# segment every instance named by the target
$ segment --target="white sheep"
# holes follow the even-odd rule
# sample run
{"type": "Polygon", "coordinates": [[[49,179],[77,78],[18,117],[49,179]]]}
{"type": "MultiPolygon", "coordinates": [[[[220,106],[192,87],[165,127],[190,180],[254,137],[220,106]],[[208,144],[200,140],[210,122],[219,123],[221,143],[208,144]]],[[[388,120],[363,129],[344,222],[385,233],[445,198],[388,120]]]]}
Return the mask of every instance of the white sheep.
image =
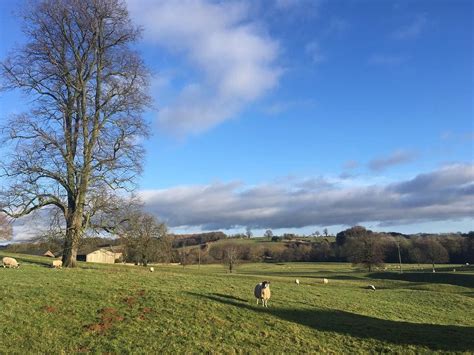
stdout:
{"type": "Polygon", "coordinates": [[[376,290],[376,289],[374,285],[368,285],[368,289],[370,289],[374,291],[376,290]]]}
{"type": "Polygon", "coordinates": [[[262,304],[264,307],[268,307],[268,300],[270,299],[271,295],[270,286],[270,282],[268,281],[263,281],[255,286],[254,293],[255,296],[257,300],[257,305],[259,304],[259,300],[262,300],[262,304]]]}
{"type": "Polygon", "coordinates": [[[323,284],[328,284],[329,282],[330,281],[326,278],[323,278],[322,281],[323,284]]]}
{"type": "Polygon", "coordinates": [[[2,261],[3,265],[4,268],[8,267],[9,268],[19,268],[20,266],[16,259],[9,257],[3,257],[2,261]]]}
{"type": "Polygon", "coordinates": [[[295,281],[296,285],[299,285],[300,283],[299,279],[296,279],[295,281]]]}
{"type": "Polygon", "coordinates": [[[152,272],[154,272],[154,267],[150,267],[149,271],[152,272]]]}
{"type": "Polygon", "coordinates": [[[53,260],[52,265],[53,268],[57,269],[61,269],[62,267],[62,260],[53,260]]]}

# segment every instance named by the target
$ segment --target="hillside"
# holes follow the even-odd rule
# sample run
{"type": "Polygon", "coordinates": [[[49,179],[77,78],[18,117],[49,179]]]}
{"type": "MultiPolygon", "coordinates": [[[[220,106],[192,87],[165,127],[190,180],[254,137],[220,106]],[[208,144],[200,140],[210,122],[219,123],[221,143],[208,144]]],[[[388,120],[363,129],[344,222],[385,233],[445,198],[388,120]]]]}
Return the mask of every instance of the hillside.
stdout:
{"type": "Polygon", "coordinates": [[[14,255],[23,263],[19,270],[0,268],[1,288],[0,354],[13,351],[18,353],[101,352],[123,353],[130,352],[150,353],[203,352],[231,353],[238,352],[297,353],[318,352],[343,353],[366,352],[474,352],[474,301],[473,297],[474,269],[468,268],[452,272],[396,274],[392,273],[368,274],[343,263],[303,263],[245,264],[238,267],[236,274],[228,274],[222,265],[186,266],[156,266],[153,274],[143,267],[116,265],[80,264],[78,269],[53,270],[47,267],[49,258],[14,255]],[[253,285],[263,280],[270,280],[272,293],[268,308],[256,307],[253,295],[253,285]],[[377,291],[367,290],[367,284],[375,284],[377,291]],[[328,286],[321,283],[323,276],[329,279],[328,286]],[[295,285],[295,278],[300,278],[300,286],[295,285]]]}

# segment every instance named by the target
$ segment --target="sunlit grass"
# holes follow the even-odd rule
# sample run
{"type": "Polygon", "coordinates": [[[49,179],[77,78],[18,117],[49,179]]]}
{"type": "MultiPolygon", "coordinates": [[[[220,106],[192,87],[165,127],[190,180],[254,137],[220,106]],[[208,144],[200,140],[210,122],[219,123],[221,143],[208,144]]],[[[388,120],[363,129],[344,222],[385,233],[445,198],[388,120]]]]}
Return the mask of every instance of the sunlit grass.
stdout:
{"type": "Polygon", "coordinates": [[[45,267],[51,259],[16,255],[24,263],[20,269],[0,269],[1,288],[0,293],[0,353],[112,352],[213,352],[264,351],[270,353],[353,352],[474,352],[474,272],[465,268],[456,272],[439,272],[433,275],[428,270],[402,274],[380,273],[370,274],[342,263],[241,264],[235,274],[228,274],[222,265],[180,266],[155,266],[154,274],[142,267],[116,265],[80,264],[80,268],[56,270],[45,267]],[[253,286],[264,279],[271,281],[272,296],[268,310],[255,306],[253,286]],[[374,292],[365,287],[373,283],[378,289],[374,292]],[[321,283],[323,276],[329,279],[328,286],[321,283]],[[295,277],[301,281],[300,287],[294,283],[295,277]],[[390,279],[391,275],[407,279],[390,279]]]}

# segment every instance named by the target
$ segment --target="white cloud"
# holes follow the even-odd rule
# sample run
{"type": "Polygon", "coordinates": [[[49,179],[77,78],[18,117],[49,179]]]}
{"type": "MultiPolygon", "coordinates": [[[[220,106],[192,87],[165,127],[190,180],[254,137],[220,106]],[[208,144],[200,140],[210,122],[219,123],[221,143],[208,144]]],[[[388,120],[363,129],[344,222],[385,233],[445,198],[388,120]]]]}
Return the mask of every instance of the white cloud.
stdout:
{"type": "Polygon", "coordinates": [[[199,227],[205,229],[229,229],[241,226],[250,226],[254,228],[299,228],[308,226],[349,225],[371,221],[381,224],[410,224],[431,221],[455,220],[474,216],[474,164],[457,164],[444,167],[432,172],[418,175],[412,179],[396,182],[367,185],[321,178],[298,180],[290,180],[254,186],[247,186],[238,182],[179,187],[160,190],[143,191],[141,195],[148,209],[171,226],[180,228],[199,227]]]}
{"type": "Polygon", "coordinates": [[[417,38],[423,31],[426,27],[428,23],[427,17],[424,13],[420,15],[418,15],[409,23],[392,32],[392,38],[399,40],[404,40],[417,38]]]}
{"type": "Polygon", "coordinates": [[[252,18],[249,8],[240,2],[215,2],[203,0],[168,1],[130,0],[129,7],[134,21],[143,26],[145,39],[149,44],[157,46],[156,55],[159,55],[159,48],[164,48],[184,57],[196,74],[186,82],[175,100],[162,108],[159,114],[158,121],[161,126],[178,135],[197,134],[233,117],[248,104],[261,97],[276,86],[282,71],[276,63],[280,45],[265,33],[262,24],[252,18]]]}

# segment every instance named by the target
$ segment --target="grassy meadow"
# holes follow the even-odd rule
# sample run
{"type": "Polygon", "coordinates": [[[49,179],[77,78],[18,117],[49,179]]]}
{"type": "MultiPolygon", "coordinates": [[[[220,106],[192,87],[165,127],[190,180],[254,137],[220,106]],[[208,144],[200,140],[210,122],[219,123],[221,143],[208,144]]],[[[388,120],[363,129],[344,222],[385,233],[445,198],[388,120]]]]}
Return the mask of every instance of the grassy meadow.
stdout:
{"type": "Polygon", "coordinates": [[[52,260],[42,257],[9,254],[23,263],[20,269],[0,269],[0,353],[110,352],[114,353],[191,352],[233,353],[238,352],[297,353],[329,352],[333,353],[384,352],[416,353],[449,352],[474,353],[474,268],[458,267],[454,273],[451,265],[433,274],[427,270],[411,270],[401,275],[394,272],[380,272],[369,274],[348,264],[322,263],[244,264],[239,266],[234,274],[228,274],[223,265],[185,266],[156,266],[153,273],[142,267],[118,265],[80,264],[80,268],[55,270],[48,267],[52,260]],[[266,309],[256,305],[253,296],[253,285],[265,279],[271,282],[272,297],[266,309]],[[366,289],[369,283],[377,287],[376,292],[366,289]],[[322,277],[329,278],[329,285],[321,284],[322,277]],[[294,283],[296,277],[302,283],[298,286],[294,283]]]}

